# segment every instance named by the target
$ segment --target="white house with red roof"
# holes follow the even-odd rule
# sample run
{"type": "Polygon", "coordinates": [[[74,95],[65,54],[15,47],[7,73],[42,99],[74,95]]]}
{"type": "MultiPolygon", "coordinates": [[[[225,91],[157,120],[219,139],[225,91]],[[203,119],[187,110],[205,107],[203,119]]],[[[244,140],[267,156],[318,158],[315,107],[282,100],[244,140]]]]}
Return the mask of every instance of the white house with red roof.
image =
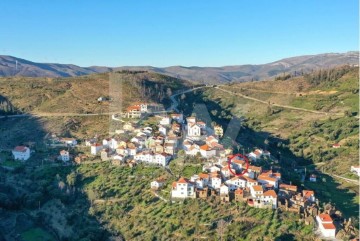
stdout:
{"type": "Polygon", "coordinates": [[[92,155],[96,155],[103,149],[103,145],[99,143],[95,143],[91,145],[91,149],[90,151],[92,155]]]}
{"type": "Polygon", "coordinates": [[[216,155],[216,150],[212,149],[211,147],[206,144],[201,146],[200,147],[200,153],[202,157],[208,158],[212,157],[216,155]]]}
{"type": "Polygon", "coordinates": [[[210,180],[209,183],[209,187],[213,188],[214,189],[219,189],[221,185],[222,184],[220,175],[217,173],[210,173],[209,176],[210,176],[209,179],[210,180]]]}
{"type": "Polygon", "coordinates": [[[61,161],[66,162],[70,160],[70,156],[68,151],[64,150],[60,151],[60,156],[59,156],[61,161]]]}
{"type": "Polygon", "coordinates": [[[265,192],[264,192],[262,196],[262,200],[265,205],[272,205],[272,208],[275,209],[277,208],[277,195],[275,191],[273,190],[269,190],[265,192]]]}
{"type": "Polygon", "coordinates": [[[317,216],[316,215],[316,219],[319,229],[324,237],[329,238],[335,238],[336,232],[336,228],[334,224],[333,225],[333,221],[329,214],[324,214],[320,214],[317,216]]]}
{"type": "Polygon", "coordinates": [[[258,160],[259,159],[264,156],[270,157],[270,152],[265,150],[265,151],[261,149],[257,149],[254,151],[249,153],[248,156],[250,158],[254,161],[258,160]]]}
{"type": "Polygon", "coordinates": [[[302,192],[304,200],[309,200],[307,201],[315,202],[316,200],[314,193],[314,191],[310,190],[303,190],[303,192],[302,192]]]}
{"type": "Polygon", "coordinates": [[[269,172],[267,173],[263,173],[258,176],[257,181],[263,185],[272,186],[275,188],[278,188],[279,179],[281,179],[275,175],[272,175],[274,174],[269,172]]]}
{"type": "Polygon", "coordinates": [[[250,189],[251,196],[255,198],[260,196],[263,195],[264,191],[262,186],[260,185],[253,185],[255,186],[251,186],[250,189]]]}
{"type": "Polygon", "coordinates": [[[174,198],[194,198],[196,197],[196,193],[194,191],[194,183],[189,180],[189,179],[181,177],[177,182],[173,182],[172,186],[171,197],[174,198]]]}
{"type": "Polygon", "coordinates": [[[188,137],[195,138],[197,138],[201,136],[201,127],[195,123],[188,123],[187,129],[187,133],[188,137]]]}
{"type": "Polygon", "coordinates": [[[30,148],[29,148],[25,146],[16,146],[12,151],[13,156],[15,160],[19,160],[24,161],[28,160],[30,157],[30,148]]]}
{"type": "Polygon", "coordinates": [[[201,173],[197,175],[196,174],[192,176],[190,180],[191,180],[191,182],[195,183],[196,187],[202,189],[208,186],[209,182],[209,174],[203,173],[201,173]]]}
{"type": "Polygon", "coordinates": [[[161,178],[159,178],[155,180],[150,183],[151,189],[152,189],[156,190],[160,188],[164,185],[165,181],[161,178]]]}
{"type": "Polygon", "coordinates": [[[245,177],[240,176],[236,176],[226,181],[226,185],[227,183],[228,185],[231,190],[235,190],[239,188],[245,188],[247,185],[247,179],[243,178],[245,177]]]}

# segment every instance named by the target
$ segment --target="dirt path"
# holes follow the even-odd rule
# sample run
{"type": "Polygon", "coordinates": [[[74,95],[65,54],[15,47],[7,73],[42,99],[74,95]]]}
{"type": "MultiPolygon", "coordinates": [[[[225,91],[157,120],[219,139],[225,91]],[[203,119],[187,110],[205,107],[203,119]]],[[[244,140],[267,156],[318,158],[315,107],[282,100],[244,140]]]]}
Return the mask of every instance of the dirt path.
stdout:
{"type": "MultiPolygon", "coordinates": [[[[311,110],[307,109],[290,106],[286,105],[282,105],[273,103],[272,104],[270,103],[271,106],[274,106],[288,109],[300,111],[308,112],[316,114],[329,115],[343,116],[343,114],[341,113],[331,113],[320,111],[311,110]]],[[[242,94],[237,93],[217,87],[214,87],[219,90],[230,94],[239,96],[243,98],[248,99],[259,102],[264,104],[269,105],[269,103],[268,101],[264,101],[256,98],[247,96],[242,94]]]]}

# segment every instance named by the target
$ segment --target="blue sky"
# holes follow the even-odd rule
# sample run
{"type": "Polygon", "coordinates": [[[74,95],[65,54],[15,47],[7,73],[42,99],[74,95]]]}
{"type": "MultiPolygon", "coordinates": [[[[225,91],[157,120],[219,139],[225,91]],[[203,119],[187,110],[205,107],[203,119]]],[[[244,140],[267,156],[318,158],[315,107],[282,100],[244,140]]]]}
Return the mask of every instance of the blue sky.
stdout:
{"type": "Polygon", "coordinates": [[[173,0],[102,1],[82,0],[71,1],[61,0],[41,1],[15,0],[1,0],[0,5],[0,54],[10,55],[38,62],[72,63],[82,66],[98,65],[113,66],[136,65],[169,66],[173,65],[194,66],[216,66],[266,63],[290,56],[331,52],[345,52],[351,50],[358,50],[359,46],[359,12],[358,0],[233,0],[223,1],[201,0],[197,1],[173,0]]]}

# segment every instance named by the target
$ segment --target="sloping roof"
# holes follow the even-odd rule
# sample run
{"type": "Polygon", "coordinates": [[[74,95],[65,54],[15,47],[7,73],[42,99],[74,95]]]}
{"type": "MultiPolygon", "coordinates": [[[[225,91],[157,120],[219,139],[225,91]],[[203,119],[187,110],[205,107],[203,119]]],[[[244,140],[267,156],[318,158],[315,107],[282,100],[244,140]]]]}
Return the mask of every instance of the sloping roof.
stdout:
{"type": "Polygon", "coordinates": [[[262,168],[260,167],[255,166],[251,165],[250,165],[248,169],[252,171],[259,172],[263,171],[262,170],[262,168]]]}
{"type": "Polygon", "coordinates": [[[176,182],[179,183],[189,183],[189,180],[186,178],[182,177],[176,182]]]}
{"type": "Polygon", "coordinates": [[[332,222],[333,221],[329,214],[321,213],[323,214],[319,214],[319,216],[321,220],[321,221],[326,222],[332,222]]]}
{"type": "Polygon", "coordinates": [[[310,196],[314,195],[314,191],[308,190],[303,190],[303,196],[306,197],[312,197],[310,196]]]}
{"type": "Polygon", "coordinates": [[[243,195],[243,190],[241,189],[237,189],[236,191],[235,189],[235,194],[241,195],[242,193],[243,195]]]}
{"type": "Polygon", "coordinates": [[[212,149],[206,144],[204,145],[203,145],[199,148],[206,151],[210,151],[212,149]]]}
{"type": "Polygon", "coordinates": [[[287,190],[294,191],[296,192],[297,190],[297,186],[293,185],[284,184],[280,184],[279,187],[281,189],[287,190]]]}
{"type": "Polygon", "coordinates": [[[13,151],[20,152],[26,152],[27,148],[26,146],[16,146],[13,151]]]}
{"type": "Polygon", "coordinates": [[[200,173],[198,176],[201,178],[205,179],[209,177],[209,174],[204,173],[200,173]]]}
{"type": "Polygon", "coordinates": [[[273,190],[269,190],[265,192],[264,192],[263,196],[270,196],[274,198],[277,198],[277,195],[275,191],[273,190]]]}
{"type": "Polygon", "coordinates": [[[272,181],[273,182],[277,181],[277,179],[266,175],[261,174],[261,175],[258,176],[258,180],[272,181]]]}
{"type": "Polygon", "coordinates": [[[258,192],[259,191],[263,191],[263,187],[259,185],[256,185],[252,186],[253,190],[258,192]]]}

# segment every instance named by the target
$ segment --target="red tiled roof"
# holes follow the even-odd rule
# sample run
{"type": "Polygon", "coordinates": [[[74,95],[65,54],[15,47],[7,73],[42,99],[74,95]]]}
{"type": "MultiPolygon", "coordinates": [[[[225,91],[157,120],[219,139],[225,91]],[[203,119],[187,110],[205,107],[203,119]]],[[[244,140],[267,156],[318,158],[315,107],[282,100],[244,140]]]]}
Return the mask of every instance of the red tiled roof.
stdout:
{"type": "Polygon", "coordinates": [[[235,189],[235,194],[241,195],[242,193],[243,195],[243,190],[241,189],[237,189],[236,191],[235,189]]]}
{"type": "Polygon", "coordinates": [[[262,168],[260,167],[250,165],[248,169],[252,170],[250,171],[261,172],[262,170],[262,168]]]}
{"type": "Polygon", "coordinates": [[[312,197],[310,196],[314,195],[314,191],[308,190],[303,190],[303,196],[306,197],[312,197]]]}
{"type": "Polygon", "coordinates": [[[277,181],[277,179],[272,177],[271,177],[261,174],[260,176],[259,174],[258,180],[272,181],[273,182],[277,181]]]}
{"type": "Polygon", "coordinates": [[[277,195],[275,191],[273,190],[269,190],[265,192],[264,192],[263,196],[270,196],[274,198],[277,198],[277,195]]]}
{"type": "Polygon", "coordinates": [[[182,177],[176,182],[179,183],[189,183],[189,180],[183,177],[182,177]]]}
{"type": "Polygon", "coordinates": [[[294,191],[296,192],[297,190],[297,186],[293,185],[284,184],[280,184],[279,187],[281,189],[287,190],[294,191]]]}
{"type": "Polygon", "coordinates": [[[27,148],[26,146],[16,146],[14,149],[14,151],[19,152],[26,152],[27,148]]]}
{"type": "Polygon", "coordinates": [[[209,174],[204,173],[200,173],[198,176],[201,178],[205,179],[209,177],[209,174]]]}
{"type": "Polygon", "coordinates": [[[203,145],[199,148],[206,151],[210,151],[212,149],[206,144],[204,145],[203,145]]]}
{"type": "Polygon", "coordinates": [[[253,190],[258,192],[259,191],[263,191],[263,190],[262,186],[258,185],[254,185],[253,187],[252,185],[253,190]]]}
{"type": "Polygon", "coordinates": [[[319,216],[321,220],[321,221],[326,222],[332,222],[333,221],[329,214],[327,214],[321,213],[323,214],[319,214],[319,216]]]}
{"type": "Polygon", "coordinates": [[[128,108],[127,106],[127,111],[130,111],[135,110],[140,111],[141,109],[141,107],[139,106],[129,106],[128,108]]]}

